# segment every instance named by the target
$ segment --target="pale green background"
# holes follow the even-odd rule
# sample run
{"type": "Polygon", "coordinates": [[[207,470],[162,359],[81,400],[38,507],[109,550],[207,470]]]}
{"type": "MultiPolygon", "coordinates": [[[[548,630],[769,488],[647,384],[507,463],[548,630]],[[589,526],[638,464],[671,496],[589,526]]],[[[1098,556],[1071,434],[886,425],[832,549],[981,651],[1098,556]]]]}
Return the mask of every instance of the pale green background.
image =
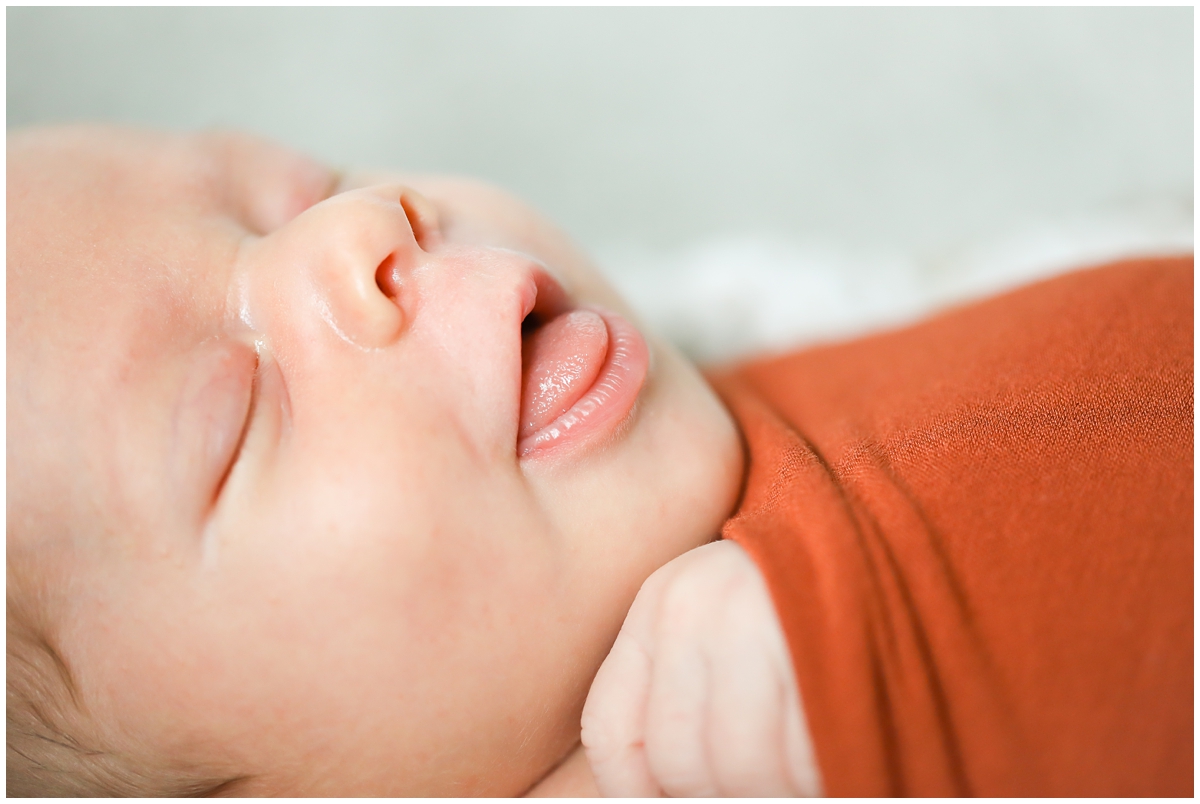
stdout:
{"type": "Polygon", "coordinates": [[[1164,198],[1191,205],[1193,168],[1193,9],[357,9],[38,9],[7,10],[7,126],[96,118],[171,127],[232,126],[268,134],[338,164],[371,164],[478,174],[515,190],[546,210],[593,250],[625,245],[667,250],[728,233],[927,253],[1063,215],[1164,198]]]}

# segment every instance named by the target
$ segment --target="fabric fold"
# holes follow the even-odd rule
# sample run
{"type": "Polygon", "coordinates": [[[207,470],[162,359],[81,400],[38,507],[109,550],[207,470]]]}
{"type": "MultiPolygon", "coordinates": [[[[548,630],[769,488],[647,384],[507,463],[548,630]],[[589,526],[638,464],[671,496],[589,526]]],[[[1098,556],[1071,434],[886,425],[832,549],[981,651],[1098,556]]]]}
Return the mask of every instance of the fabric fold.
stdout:
{"type": "Polygon", "coordinates": [[[710,377],[743,429],[749,469],[742,502],[722,534],[745,547],[765,575],[789,643],[826,791],[838,795],[1191,795],[1192,742],[1192,259],[1129,261],[1053,279],[898,331],[713,372],[710,377]]]}

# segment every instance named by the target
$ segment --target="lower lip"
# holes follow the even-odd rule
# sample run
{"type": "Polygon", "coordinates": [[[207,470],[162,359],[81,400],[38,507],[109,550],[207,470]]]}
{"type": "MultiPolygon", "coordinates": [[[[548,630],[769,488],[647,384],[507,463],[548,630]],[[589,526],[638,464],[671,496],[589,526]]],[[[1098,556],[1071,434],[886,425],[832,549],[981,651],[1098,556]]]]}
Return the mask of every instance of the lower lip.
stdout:
{"type": "Polygon", "coordinates": [[[522,459],[542,456],[581,446],[613,435],[628,418],[634,409],[649,369],[649,349],[643,337],[632,324],[619,315],[605,310],[594,309],[605,323],[608,336],[608,348],[604,363],[591,387],[569,409],[540,429],[521,438],[517,444],[517,453],[522,459]]]}

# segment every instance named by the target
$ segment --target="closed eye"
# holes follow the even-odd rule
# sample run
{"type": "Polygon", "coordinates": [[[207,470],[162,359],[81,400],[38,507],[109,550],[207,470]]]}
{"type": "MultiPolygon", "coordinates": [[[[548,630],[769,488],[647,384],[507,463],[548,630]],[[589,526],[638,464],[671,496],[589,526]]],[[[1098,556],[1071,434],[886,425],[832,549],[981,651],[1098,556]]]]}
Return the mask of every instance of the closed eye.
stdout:
{"type": "Polygon", "coordinates": [[[229,477],[242,454],[248,432],[253,421],[259,395],[259,384],[258,361],[256,356],[253,372],[250,378],[248,397],[244,404],[238,404],[239,408],[244,407],[244,411],[240,417],[241,424],[236,429],[236,438],[231,449],[227,450],[229,456],[224,462],[224,467],[218,479],[212,495],[214,504],[220,497],[229,477]]]}
{"type": "Polygon", "coordinates": [[[216,502],[223,491],[243,449],[247,432],[254,413],[258,370],[258,357],[254,348],[243,342],[208,342],[199,347],[185,385],[175,425],[176,478],[180,486],[180,492],[198,505],[197,513],[202,516],[216,502]]]}

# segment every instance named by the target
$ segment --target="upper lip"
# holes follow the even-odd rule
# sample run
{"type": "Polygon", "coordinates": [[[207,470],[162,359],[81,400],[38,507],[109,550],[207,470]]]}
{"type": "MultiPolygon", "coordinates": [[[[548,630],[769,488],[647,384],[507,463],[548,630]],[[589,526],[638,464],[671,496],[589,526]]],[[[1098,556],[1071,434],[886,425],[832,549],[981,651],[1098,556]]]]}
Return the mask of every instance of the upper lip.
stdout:
{"type": "Polygon", "coordinates": [[[519,418],[522,400],[524,367],[522,353],[525,334],[558,316],[569,312],[578,306],[559,282],[543,264],[529,257],[528,268],[523,279],[523,288],[521,302],[521,320],[517,322],[515,394],[515,414],[512,424],[513,446],[515,450],[519,426],[519,418]]]}
{"type": "Polygon", "coordinates": [[[526,300],[525,308],[523,312],[522,325],[531,314],[542,322],[547,321],[574,308],[572,301],[559,282],[545,269],[538,265],[534,265],[530,273],[530,278],[533,288],[533,297],[526,300]]]}

